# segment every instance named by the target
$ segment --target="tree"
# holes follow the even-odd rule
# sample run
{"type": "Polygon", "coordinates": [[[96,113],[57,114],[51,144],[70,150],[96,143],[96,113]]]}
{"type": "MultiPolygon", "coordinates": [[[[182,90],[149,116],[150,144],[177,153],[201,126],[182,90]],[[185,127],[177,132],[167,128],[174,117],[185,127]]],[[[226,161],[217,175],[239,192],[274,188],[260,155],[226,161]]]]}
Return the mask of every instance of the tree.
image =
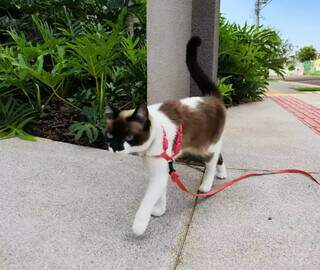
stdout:
{"type": "Polygon", "coordinates": [[[317,58],[317,53],[316,49],[312,46],[305,46],[298,51],[297,56],[298,60],[301,62],[303,62],[313,60],[317,58]]]}

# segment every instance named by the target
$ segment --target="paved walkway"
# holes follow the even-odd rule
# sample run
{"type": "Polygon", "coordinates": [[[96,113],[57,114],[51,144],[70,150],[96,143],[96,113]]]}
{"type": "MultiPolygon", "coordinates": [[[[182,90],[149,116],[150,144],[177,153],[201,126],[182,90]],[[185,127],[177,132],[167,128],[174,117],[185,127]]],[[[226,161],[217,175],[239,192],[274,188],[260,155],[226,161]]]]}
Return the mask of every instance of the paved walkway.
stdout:
{"type": "MultiPolygon", "coordinates": [[[[13,139],[0,142],[0,270],[43,269],[58,270],[83,269],[87,270],[124,269],[299,269],[320,270],[320,210],[320,188],[302,175],[272,175],[255,178],[239,183],[211,198],[195,200],[169,183],[168,210],[165,216],[152,219],[145,235],[141,238],[134,237],[131,232],[131,225],[135,212],[146,186],[146,177],[139,157],[116,155],[109,152],[40,139],[35,143],[13,139]]],[[[223,149],[225,161],[229,169],[229,177],[237,176],[249,170],[270,170],[282,168],[299,168],[308,170],[320,179],[320,135],[269,97],[263,101],[229,108],[223,149]]],[[[201,178],[201,171],[179,165],[179,173],[195,191],[201,178]]],[[[312,99],[320,98],[320,94],[312,99]]]]}
{"type": "Polygon", "coordinates": [[[320,106],[319,108],[315,106],[309,104],[305,102],[298,98],[289,95],[287,96],[273,96],[272,98],[284,108],[288,111],[294,114],[297,118],[298,119],[304,123],[312,129],[317,133],[320,134],[320,106]]]}

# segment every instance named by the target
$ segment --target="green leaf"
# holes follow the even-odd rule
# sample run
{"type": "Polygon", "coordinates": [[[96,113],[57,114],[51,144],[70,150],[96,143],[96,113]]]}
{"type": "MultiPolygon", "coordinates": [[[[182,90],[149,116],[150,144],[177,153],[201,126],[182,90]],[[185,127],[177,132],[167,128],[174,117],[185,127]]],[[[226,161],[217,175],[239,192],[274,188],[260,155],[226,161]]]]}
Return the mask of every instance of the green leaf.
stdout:
{"type": "Polygon", "coordinates": [[[41,72],[43,69],[44,58],[43,55],[40,55],[37,59],[37,61],[35,65],[36,65],[36,68],[37,72],[41,72]]]}
{"type": "Polygon", "coordinates": [[[23,104],[17,100],[16,100],[11,96],[3,100],[0,100],[0,138],[3,139],[10,138],[16,136],[20,137],[20,138],[29,140],[33,140],[32,136],[28,134],[23,130],[27,125],[33,118],[32,113],[33,115],[33,109],[27,104],[23,104]]]}

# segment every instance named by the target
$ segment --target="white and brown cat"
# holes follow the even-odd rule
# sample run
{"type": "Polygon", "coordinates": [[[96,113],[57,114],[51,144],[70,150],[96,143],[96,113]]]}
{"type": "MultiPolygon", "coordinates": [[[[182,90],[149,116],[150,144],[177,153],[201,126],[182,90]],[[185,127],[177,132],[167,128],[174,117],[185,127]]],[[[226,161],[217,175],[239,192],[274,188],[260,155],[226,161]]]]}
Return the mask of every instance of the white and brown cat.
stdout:
{"type": "Polygon", "coordinates": [[[107,107],[106,112],[109,118],[106,135],[109,145],[115,152],[132,153],[137,153],[144,156],[145,164],[148,169],[150,179],[148,187],[135,217],[132,228],[135,235],[141,235],[145,232],[151,216],[162,216],[166,210],[166,192],[169,175],[168,162],[164,159],[157,156],[163,152],[163,129],[166,131],[169,144],[168,153],[169,155],[179,126],[183,125],[183,135],[181,153],[188,153],[203,157],[205,161],[206,168],[202,183],[199,189],[202,192],[207,192],[211,189],[215,175],[220,178],[226,178],[226,169],[221,154],[221,140],[226,118],[226,110],[219,91],[217,87],[202,70],[197,61],[197,50],[202,40],[198,37],[192,37],[187,45],[186,62],[191,75],[205,97],[192,97],[179,100],[172,100],[148,106],[142,104],[134,110],[119,111],[112,107],[107,107]]]}

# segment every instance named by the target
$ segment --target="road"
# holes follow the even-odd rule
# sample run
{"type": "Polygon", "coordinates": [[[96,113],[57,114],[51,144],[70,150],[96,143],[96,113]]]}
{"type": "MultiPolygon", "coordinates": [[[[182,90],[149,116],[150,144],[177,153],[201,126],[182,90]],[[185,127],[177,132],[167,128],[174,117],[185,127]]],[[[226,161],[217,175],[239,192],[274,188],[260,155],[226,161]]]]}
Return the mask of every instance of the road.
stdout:
{"type": "Polygon", "coordinates": [[[303,83],[307,84],[316,85],[320,86],[320,77],[308,76],[300,76],[298,77],[290,77],[286,78],[286,81],[296,82],[303,83]]]}
{"type": "MultiPolygon", "coordinates": [[[[295,80],[287,81],[277,80],[279,81],[271,81],[269,82],[267,95],[271,96],[275,95],[284,94],[307,94],[304,92],[302,92],[294,90],[294,88],[303,87],[314,87],[314,86],[317,81],[315,79],[314,81],[310,80],[307,82],[311,81],[315,84],[313,86],[309,83],[302,83],[302,81],[295,80]]],[[[315,92],[313,93],[319,96],[320,92],[315,92]]],[[[320,78],[318,82],[320,86],[320,78]]]]}

